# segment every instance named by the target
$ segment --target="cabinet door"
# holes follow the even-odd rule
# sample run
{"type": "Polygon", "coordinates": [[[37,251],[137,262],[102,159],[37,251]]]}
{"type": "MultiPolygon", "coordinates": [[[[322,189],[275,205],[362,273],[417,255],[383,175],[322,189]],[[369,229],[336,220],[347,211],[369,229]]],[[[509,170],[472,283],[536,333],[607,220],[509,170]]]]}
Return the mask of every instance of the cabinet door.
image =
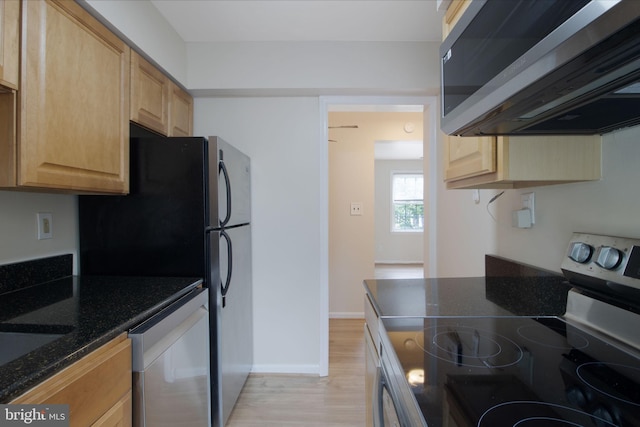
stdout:
{"type": "Polygon", "coordinates": [[[164,135],[168,135],[169,102],[170,90],[169,85],[170,81],[163,73],[152,64],[135,52],[131,52],[131,120],[139,124],[164,135]]]}
{"type": "Polygon", "coordinates": [[[62,0],[23,1],[22,32],[21,83],[19,100],[18,185],[42,188],[51,188],[75,192],[97,192],[124,193],[128,191],[129,97],[129,68],[130,50],[126,44],[107,29],[74,1],[62,0]]]}
{"type": "Polygon", "coordinates": [[[18,89],[19,67],[19,28],[20,6],[19,0],[0,0],[0,85],[3,85],[10,89],[18,89]]]}
{"type": "Polygon", "coordinates": [[[469,137],[447,136],[447,146],[445,164],[445,181],[452,181],[458,179],[482,175],[495,172],[496,170],[496,137],[469,137]]]}
{"type": "Polygon", "coordinates": [[[444,17],[443,18],[443,40],[447,37],[471,2],[471,0],[453,0],[447,9],[444,17]]]}
{"type": "Polygon", "coordinates": [[[172,82],[170,84],[170,103],[169,126],[169,136],[193,136],[193,97],[172,82]]]}
{"type": "Polygon", "coordinates": [[[92,427],[132,427],[132,394],[130,390],[110,409],[99,419],[94,424],[93,422],[92,427]]]}
{"type": "Polygon", "coordinates": [[[82,358],[12,401],[15,404],[69,404],[70,427],[89,426],[96,422],[101,421],[108,425],[131,425],[130,401],[126,397],[131,395],[132,376],[131,353],[131,341],[123,334],[82,358]],[[118,418],[122,419],[122,424],[112,422],[118,418]]]}

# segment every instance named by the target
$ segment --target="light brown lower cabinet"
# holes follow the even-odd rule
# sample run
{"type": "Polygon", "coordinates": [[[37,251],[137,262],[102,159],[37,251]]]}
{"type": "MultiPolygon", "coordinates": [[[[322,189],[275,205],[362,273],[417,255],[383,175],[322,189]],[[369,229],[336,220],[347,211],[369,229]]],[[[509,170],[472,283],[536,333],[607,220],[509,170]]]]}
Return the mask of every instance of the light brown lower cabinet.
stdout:
{"type": "Polygon", "coordinates": [[[132,396],[131,392],[129,392],[124,396],[106,413],[91,426],[93,427],[126,427],[132,425],[132,396]]]}
{"type": "Polygon", "coordinates": [[[132,411],[131,402],[132,384],[131,343],[125,333],[116,338],[44,381],[11,402],[15,404],[68,404],[70,426],[75,427],[99,426],[103,427],[112,426],[128,427],[132,425],[132,411]]]}

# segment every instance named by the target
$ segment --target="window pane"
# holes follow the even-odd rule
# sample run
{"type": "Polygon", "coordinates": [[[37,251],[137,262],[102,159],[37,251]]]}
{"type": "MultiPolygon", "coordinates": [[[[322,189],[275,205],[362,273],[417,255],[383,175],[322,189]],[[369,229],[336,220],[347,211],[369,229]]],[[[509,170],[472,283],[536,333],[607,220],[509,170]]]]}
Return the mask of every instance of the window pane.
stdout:
{"type": "Polygon", "coordinates": [[[415,203],[394,203],[394,218],[393,231],[422,231],[424,226],[423,222],[424,220],[424,207],[422,203],[419,204],[415,203]]]}
{"type": "Polygon", "coordinates": [[[423,178],[422,174],[393,174],[393,200],[396,201],[418,200],[423,201],[423,178]]]}
{"type": "Polygon", "coordinates": [[[392,181],[393,216],[392,231],[423,231],[424,224],[423,185],[423,174],[413,173],[411,174],[394,174],[392,181]]]}

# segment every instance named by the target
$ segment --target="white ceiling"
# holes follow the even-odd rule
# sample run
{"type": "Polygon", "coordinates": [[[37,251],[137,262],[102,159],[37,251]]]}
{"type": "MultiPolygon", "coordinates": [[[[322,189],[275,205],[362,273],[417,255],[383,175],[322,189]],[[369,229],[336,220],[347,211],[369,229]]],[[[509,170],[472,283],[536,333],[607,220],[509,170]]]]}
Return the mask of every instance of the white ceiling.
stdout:
{"type": "Polygon", "coordinates": [[[437,0],[226,0],[150,0],[173,27],[185,42],[285,41],[441,41],[441,13],[437,12],[437,0]]]}

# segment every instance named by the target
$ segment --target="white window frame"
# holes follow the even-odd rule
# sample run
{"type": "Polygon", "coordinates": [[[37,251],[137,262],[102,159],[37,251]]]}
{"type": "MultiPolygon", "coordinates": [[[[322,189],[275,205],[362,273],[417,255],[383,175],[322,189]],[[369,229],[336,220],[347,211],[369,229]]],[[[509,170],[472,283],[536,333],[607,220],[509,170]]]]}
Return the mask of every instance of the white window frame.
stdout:
{"type": "Polygon", "coordinates": [[[423,179],[423,186],[422,203],[424,207],[424,172],[420,170],[392,170],[390,174],[390,233],[423,233],[425,226],[425,221],[424,208],[423,211],[422,229],[395,229],[395,212],[394,205],[395,201],[394,194],[394,177],[400,175],[421,175],[423,179]]]}

